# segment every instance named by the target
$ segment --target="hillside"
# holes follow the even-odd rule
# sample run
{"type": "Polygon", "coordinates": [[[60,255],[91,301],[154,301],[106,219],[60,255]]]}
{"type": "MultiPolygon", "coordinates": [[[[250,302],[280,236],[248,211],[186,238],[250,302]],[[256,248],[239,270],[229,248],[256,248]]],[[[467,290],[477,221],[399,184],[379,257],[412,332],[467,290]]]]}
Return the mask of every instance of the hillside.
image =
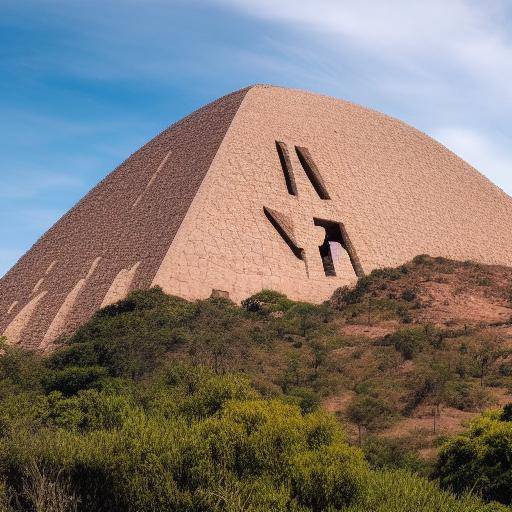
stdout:
{"type": "MultiPolygon", "coordinates": [[[[432,323],[441,327],[487,324],[510,323],[512,315],[512,269],[508,267],[483,265],[471,262],[460,262],[421,255],[417,257],[410,263],[396,269],[384,269],[373,272],[370,277],[359,282],[356,292],[359,299],[371,297],[377,300],[403,300],[413,304],[414,308],[407,308],[412,321],[419,323],[432,323]]],[[[339,289],[333,299],[333,305],[344,306],[344,294],[347,290],[339,289]]]]}
{"type": "MultiPolygon", "coordinates": [[[[419,256],[412,262],[397,269],[378,270],[359,282],[355,290],[339,289],[332,299],[332,305],[341,311],[344,319],[339,331],[352,340],[332,354],[348,371],[356,387],[373,386],[372,392],[398,405],[402,416],[381,434],[405,442],[421,438],[423,442],[415,448],[427,458],[433,455],[436,438],[462,430],[469,420],[486,407],[503,405],[512,400],[512,381],[510,377],[512,340],[512,269],[508,268],[419,256]],[[436,431],[434,436],[434,422],[433,405],[436,410],[436,431]]],[[[347,392],[325,398],[327,410],[344,412],[353,393],[348,388],[347,392]]]]}
{"type": "MultiPolygon", "coordinates": [[[[237,306],[222,297],[193,302],[165,295],[160,289],[134,292],[126,299],[99,311],[69,339],[62,339],[49,353],[37,354],[6,345],[0,363],[0,475],[4,484],[3,509],[28,511],[151,511],[178,510],[205,511],[322,510],[373,511],[412,510],[501,511],[499,505],[483,505],[476,497],[454,497],[423,477],[439,478],[444,487],[463,493],[469,489],[455,485],[438,460],[439,446],[443,460],[451,460],[446,437],[467,430],[468,422],[490,407],[501,408],[512,401],[512,269],[420,256],[400,268],[379,270],[360,280],[354,289],[338,289],[330,301],[319,306],[290,300],[274,291],[262,291],[237,306]]],[[[508,494],[472,486],[487,499],[510,503],[508,494]]]]}
{"type": "MultiPolygon", "coordinates": [[[[116,302],[130,290],[159,285],[169,293],[194,299],[209,296],[213,290],[222,291],[238,304],[256,289],[271,288],[303,301],[317,303],[328,299],[340,283],[350,283],[366,271],[405,261],[428,249],[437,255],[487,262],[498,262],[512,266],[512,198],[437,141],[401,121],[347,101],[305,91],[264,84],[256,84],[223,96],[178,121],[133,153],[39,239],[0,281],[0,332],[7,332],[13,343],[28,344],[33,348],[43,347],[90,319],[98,305],[116,302]],[[334,271],[340,279],[332,279],[333,265],[330,243],[343,255],[334,271]]],[[[491,312],[481,310],[481,299],[453,301],[453,311],[444,311],[447,288],[434,283],[423,291],[440,305],[438,310],[432,310],[433,317],[459,320],[466,314],[485,321],[491,312]]]]}

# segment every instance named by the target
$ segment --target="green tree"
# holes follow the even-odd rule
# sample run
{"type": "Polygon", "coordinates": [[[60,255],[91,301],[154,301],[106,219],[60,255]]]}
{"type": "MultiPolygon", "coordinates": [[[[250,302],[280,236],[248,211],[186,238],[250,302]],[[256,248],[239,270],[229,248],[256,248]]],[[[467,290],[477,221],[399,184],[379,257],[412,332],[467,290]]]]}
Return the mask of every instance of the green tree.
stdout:
{"type": "Polygon", "coordinates": [[[293,351],[287,358],[287,365],[285,370],[281,378],[281,386],[284,392],[287,393],[291,387],[300,387],[303,381],[304,372],[304,368],[302,360],[299,354],[293,351]]]}
{"type": "Polygon", "coordinates": [[[477,366],[478,376],[480,380],[480,385],[484,387],[484,379],[488,372],[503,355],[504,354],[503,345],[503,340],[494,333],[489,331],[482,334],[480,338],[474,341],[470,348],[470,354],[477,366]]]}
{"type": "Polygon", "coordinates": [[[327,344],[322,340],[314,339],[310,341],[309,345],[313,353],[313,366],[314,370],[318,373],[318,369],[323,365],[327,358],[329,350],[327,344]]]}
{"type": "Polygon", "coordinates": [[[429,393],[427,399],[428,403],[432,406],[433,428],[433,432],[436,433],[437,421],[441,414],[441,406],[446,400],[446,389],[451,376],[449,366],[443,363],[444,362],[433,361],[430,368],[426,371],[429,374],[427,378],[429,383],[429,393]]]}
{"type": "Polygon", "coordinates": [[[463,433],[448,440],[442,445],[436,467],[436,474],[442,486],[459,494],[469,490],[481,495],[487,500],[494,500],[508,505],[512,504],[512,422],[503,419],[504,412],[494,411],[486,413],[471,423],[469,429],[463,433]]]}
{"type": "Polygon", "coordinates": [[[397,351],[401,353],[404,359],[409,360],[413,359],[416,355],[424,350],[429,338],[429,332],[423,327],[413,327],[415,328],[403,329],[398,331],[392,335],[390,340],[397,351]]]}
{"type": "Polygon", "coordinates": [[[362,445],[362,431],[363,427],[367,430],[374,431],[384,427],[392,417],[393,413],[391,409],[385,401],[368,395],[358,395],[350,402],[347,408],[346,413],[349,420],[357,425],[358,429],[358,433],[359,445],[362,445]]]}
{"type": "Polygon", "coordinates": [[[309,303],[298,302],[293,307],[288,310],[288,315],[295,318],[297,321],[299,332],[301,336],[308,337],[311,331],[317,328],[320,324],[322,320],[322,316],[324,313],[321,306],[317,306],[309,303]]]}

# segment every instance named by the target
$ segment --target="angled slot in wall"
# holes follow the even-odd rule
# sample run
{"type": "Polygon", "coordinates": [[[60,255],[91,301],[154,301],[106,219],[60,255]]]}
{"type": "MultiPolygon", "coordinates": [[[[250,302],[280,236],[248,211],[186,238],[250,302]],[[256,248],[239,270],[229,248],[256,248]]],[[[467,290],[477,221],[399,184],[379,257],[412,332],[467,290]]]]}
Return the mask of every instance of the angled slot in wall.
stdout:
{"type": "Polygon", "coordinates": [[[322,177],[307,148],[295,146],[296,153],[303,168],[312,185],[320,198],[324,200],[329,200],[330,198],[322,177]]]}
{"type": "Polygon", "coordinates": [[[134,208],[139,204],[143,197],[151,186],[164,166],[171,155],[172,151],[171,149],[165,156],[154,173],[153,174],[143,190],[132,205],[132,208],[134,208]]]}
{"type": "Polygon", "coordinates": [[[49,274],[53,269],[55,266],[57,262],[57,260],[55,260],[51,262],[51,263],[47,268],[45,272],[45,274],[49,274]]]}
{"type": "Polygon", "coordinates": [[[304,250],[298,246],[294,236],[293,229],[288,220],[285,216],[269,208],[265,207],[263,209],[266,217],[293,253],[298,259],[304,260],[304,250]]]}
{"type": "Polygon", "coordinates": [[[44,281],[44,278],[42,278],[38,280],[38,281],[35,285],[31,293],[31,296],[35,295],[37,293],[44,281]]]}
{"type": "Polygon", "coordinates": [[[286,185],[289,195],[298,195],[293,170],[291,163],[287,146],[284,142],[276,141],[276,147],[285,180],[286,185]]]}
{"type": "Polygon", "coordinates": [[[340,244],[342,249],[348,253],[354,274],[359,278],[364,276],[364,272],[344,225],[341,223],[315,218],[314,219],[315,226],[320,226],[324,228],[326,233],[323,244],[319,246],[319,250],[324,270],[326,276],[336,276],[336,272],[334,262],[332,251],[331,242],[336,242],[340,244]]]}

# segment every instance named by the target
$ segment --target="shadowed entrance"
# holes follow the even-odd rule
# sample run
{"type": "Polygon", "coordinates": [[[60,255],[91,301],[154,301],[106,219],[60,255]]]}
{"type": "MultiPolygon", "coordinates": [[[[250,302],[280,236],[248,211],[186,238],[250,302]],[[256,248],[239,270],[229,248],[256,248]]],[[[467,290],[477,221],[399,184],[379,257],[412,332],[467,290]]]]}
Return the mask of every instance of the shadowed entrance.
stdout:
{"type": "Polygon", "coordinates": [[[319,250],[324,270],[326,276],[336,276],[335,259],[333,252],[333,244],[338,243],[342,250],[348,254],[354,273],[358,277],[362,277],[364,274],[362,267],[344,226],[342,223],[315,218],[314,219],[315,226],[324,227],[326,235],[323,244],[319,246],[319,250]]]}

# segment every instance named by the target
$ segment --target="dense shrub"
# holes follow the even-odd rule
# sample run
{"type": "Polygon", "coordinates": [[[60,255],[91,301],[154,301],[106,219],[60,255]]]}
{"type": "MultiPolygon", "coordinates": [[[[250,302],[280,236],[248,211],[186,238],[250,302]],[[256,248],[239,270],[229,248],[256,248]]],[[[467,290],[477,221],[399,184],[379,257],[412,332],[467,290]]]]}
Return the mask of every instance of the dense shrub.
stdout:
{"type": "Polygon", "coordinates": [[[417,296],[415,291],[410,289],[405,289],[407,290],[404,290],[401,296],[402,299],[408,302],[411,302],[415,300],[417,296]]]}
{"type": "Polygon", "coordinates": [[[440,492],[436,484],[425,479],[417,477],[406,471],[385,471],[372,472],[370,477],[365,484],[365,492],[355,505],[343,510],[346,512],[415,512],[419,511],[426,512],[507,512],[508,508],[495,504],[484,504],[477,499],[470,496],[458,498],[447,492],[440,492]]]}
{"type": "Polygon", "coordinates": [[[16,391],[23,390],[31,390],[33,391],[41,389],[41,379],[44,373],[44,367],[42,359],[34,353],[15,346],[10,346],[5,344],[0,336],[0,350],[2,353],[0,359],[0,396],[9,394],[16,391]]]}
{"type": "Polygon", "coordinates": [[[321,511],[329,509],[341,509],[355,502],[363,492],[363,486],[367,468],[359,451],[342,444],[324,446],[315,451],[307,451],[298,455],[294,461],[292,479],[292,488],[298,502],[309,510],[315,511],[321,511]]]}
{"type": "Polygon", "coordinates": [[[319,408],[320,404],[320,396],[312,390],[308,388],[297,387],[290,390],[288,396],[292,402],[296,402],[304,413],[308,413],[313,412],[319,408]]]}
{"type": "Polygon", "coordinates": [[[389,337],[389,342],[394,346],[397,351],[401,353],[402,357],[407,360],[413,359],[416,355],[423,351],[429,340],[428,334],[424,327],[414,327],[416,328],[403,329],[395,333],[389,337]]]}
{"type": "Polygon", "coordinates": [[[289,300],[285,295],[272,290],[265,289],[242,301],[242,307],[251,312],[266,314],[273,312],[281,312],[290,309],[293,305],[293,301],[289,300]]]}
{"type": "Polygon", "coordinates": [[[504,406],[502,414],[500,420],[508,422],[512,422],[512,403],[509,403],[504,406]]]}
{"type": "Polygon", "coordinates": [[[71,366],[62,369],[49,372],[43,379],[43,386],[47,392],[58,391],[67,396],[72,395],[83,389],[87,389],[97,385],[99,381],[107,375],[106,369],[100,366],[95,366],[79,367],[71,366]]]}
{"type": "MultiPolygon", "coordinates": [[[[0,360],[0,512],[158,512],[162,511],[219,512],[396,511],[498,510],[476,500],[457,498],[428,481],[396,468],[424,471],[418,461],[399,445],[368,439],[364,446],[367,462],[361,450],[350,445],[337,418],[319,411],[320,399],[350,389],[358,394],[349,407],[350,419],[369,432],[386,427],[396,416],[396,405],[410,378],[401,374],[394,381],[389,377],[400,363],[405,340],[412,340],[414,365],[425,379],[416,387],[433,395],[445,381],[442,371],[422,371],[431,352],[443,349],[431,327],[401,331],[397,336],[377,341],[343,335],[339,327],[350,312],[366,315],[367,303],[355,303],[338,312],[327,304],[318,306],[290,300],[269,290],[255,296],[241,308],[220,296],[194,302],[167,296],[158,289],[131,293],[125,300],[103,309],[47,357],[3,345],[0,360]]],[[[358,282],[360,297],[374,286],[384,286],[386,279],[399,279],[407,272],[406,268],[378,271],[358,282]]],[[[367,302],[380,318],[395,313],[405,302],[381,298],[367,302]]]]}
{"type": "MultiPolygon", "coordinates": [[[[215,376],[210,370],[176,365],[169,366],[149,388],[143,387],[130,394],[130,386],[122,394],[94,389],[80,391],[69,399],[56,391],[40,399],[37,416],[29,402],[23,411],[13,403],[10,416],[0,414],[9,425],[15,414],[28,414],[27,423],[15,429],[3,429],[0,472],[9,490],[7,494],[23,510],[110,512],[156,512],[172,510],[203,511],[233,511],[237,510],[262,511],[390,510],[400,500],[403,510],[431,511],[434,504],[446,501],[456,506],[455,500],[419,478],[400,473],[406,487],[387,488],[388,496],[381,496],[377,482],[385,482],[387,473],[376,473],[367,466],[361,451],[348,445],[338,422],[326,413],[307,413],[280,400],[260,400],[245,378],[234,375],[215,376]],[[33,508],[35,501],[46,504],[44,509],[33,508]]],[[[484,510],[475,504],[469,510],[484,510]]]]}
{"type": "Polygon", "coordinates": [[[486,500],[495,500],[508,505],[512,504],[512,422],[502,420],[502,412],[494,411],[483,415],[472,423],[467,431],[447,441],[441,448],[436,473],[440,480],[442,486],[457,493],[461,493],[470,490],[482,495],[486,500]]]}
{"type": "Polygon", "coordinates": [[[427,474],[427,470],[426,463],[411,451],[406,448],[403,442],[399,439],[392,439],[383,437],[371,436],[365,440],[362,447],[366,459],[372,468],[379,469],[407,469],[416,473],[427,474]]]}
{"type": "Polygon", "coordinates": [[[445,392],[445,400],[447,405],[464,411],[474,411],[480,409],[489,402],[489,397],[487,392],[481,387],[476,387],[467,382],[461,382],[455,381],[447,384],[445,392]]]}
{"type": "Polygon", "coordinates": [[[180,415],[164,421],[130,408],[129,404],[112,403],[114,397],[86,394],[60,402],[55,415],[59,430],[43,430],[30,439],[20,435],[8,444],[0,458],[10,484],[16,487],[17,476],[24,473],[26,465],[35,463],[44,472],[59,475],[69,481],[80,500],[79,511],[135,511],[200,510],[209,509],[211,496],[228,484],[241,488],[249,482],[253,490],[248,505],[258,506],[269,501],[281,504],[284,511],[295,502],[303,504],[310,510],[322,510],[331,504],[339,506],[350,504],[361,491],[361,479],[367,468],[360,453],[346,444],[339,426],[332,418],[322,415],[303,415],[298,408],[278,401],[246,400],[232,400],[232,385],[221,380],[214,387],[228,389],[220,394],[227,398],[219,406],[218,393],[198,392],[208,414],[190,422],[180,415]],[[86,410],[90,415],[86,428],[80,424],[86,410]],[[99,420],[91,423],[93,416],[99,420]]]}

